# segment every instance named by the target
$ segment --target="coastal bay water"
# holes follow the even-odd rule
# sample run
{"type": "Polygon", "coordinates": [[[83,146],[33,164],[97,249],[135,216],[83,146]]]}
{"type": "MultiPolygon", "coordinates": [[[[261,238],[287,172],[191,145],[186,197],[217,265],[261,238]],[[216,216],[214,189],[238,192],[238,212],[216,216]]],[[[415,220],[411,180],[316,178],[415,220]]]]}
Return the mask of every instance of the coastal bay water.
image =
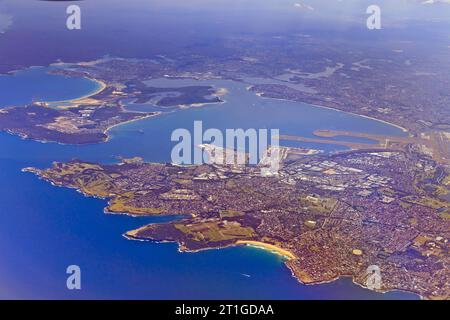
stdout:
{"type": "Polygon", "coordinates": [[[14,72],[10,74],[0,75],[0,86],[1,90],[0,99],[0,109],[12,105],[20,105],[29,103],[32,101],[54,101],[74,99],[93,92],[99,88],[99,84],[86,78],[82,78],[66,77],[62,75],[54,75],[47,72],[51,68],[37,67],[34,67],[14,72]]]}
{"type": "MultiPolygon", "coordinates": [[[[112,139],[104,144],[75,146],[33,142],[0,132],[0,298],[39,298],[184,299],[215,298],[231,299],[250,298],[295,299],[382,299],[386,298],[415,299],[415,295],[401,292],[375,293],[353,284],[350,279],[341,279],[331,283],[312,286],[305,286],[297,282],[285,266],[281,257],[257,248],[239,247],[205,251],[191,254],[178,252],[176,244],[130,241],[121,236],[124,232],[147,223],[167,221],[172,218],[135,218],[123,215],[104,215],[103,210],[106,200],[88,198],[73,190],[55,187],[29,173],[22,173],[21,169],[28,166],[47,167],[54,161],[66,161],[76,158],[89,161],[116,162],[118,156],[128,157],[140,156],[149,161],[170,161],[170,133],[177,128],[192,128],[194,120],[202,120],[205,128],[279,128],[282,134],[310,136],[315,129],[327,129],[388,134],[403,134],[399,129],[377,121],[332,110],[314,107],[307,104],[261,98],[247,91],[244,83],[216,80],[212,81],[176,80],[160,79],[150,81],[148,85],[164,87],[205,84],[228,88],[229,93],[223,97],[226,103],[181,110],[116,127],[111,130],[112,139]],[[82,291],[70,291],[66,289],[66,267],[72,264],[80,265],[82,272],[82,291]]],[[[86,79],[57,78],[61,86],[70,90],[54,90],[52,82],[56,76],[47,76],[47,68],[32,69],[34,80],[41,82],[39,89],[26,89],[29,74],[25,72],[3,78],[0,88],[9,88],[10,94],[1,98],[3,105],[20,105],[34,100],[66,100],[94,91],[97,84],[86,79]]],[[[328,145],[300,144],[334,152],[339,147],[328,145]]]]}

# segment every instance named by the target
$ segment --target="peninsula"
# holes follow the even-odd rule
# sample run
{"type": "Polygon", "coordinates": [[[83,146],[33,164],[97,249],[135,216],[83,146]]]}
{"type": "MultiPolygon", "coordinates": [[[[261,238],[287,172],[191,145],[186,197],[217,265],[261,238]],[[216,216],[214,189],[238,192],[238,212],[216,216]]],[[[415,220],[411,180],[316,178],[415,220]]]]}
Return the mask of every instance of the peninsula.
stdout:
{"type": "Polygon", "coordinates": [[[54,163],[52,168],[42,170],[33,168],[24,169],[57,186],[74,188],[89,196],[101,197],[109,200],[105,212],[141,216],[166,215],[182,215],[182,219],[164,223],[146,225],[125,234],[128,239],[178,243],[180,251],[193,252],[213,248],[220,248],[239,245],[254,245],[278,253],[287,258],[286,264],[300,282],[312,284],[331,281],[342,276],[351,276],[356,283],[364,286],[368,275],[365,270],[372,265],[380,266],[383,278],[382,291],[398,289],[416,293],[426,298],[450,298],[448,240],[450,236],[450,203],[440,196],[449,189],[450,173],[446,168],[412,149],[402,151],[374,150],[358,150],[339,153],[334,155],[318,154],[300,157],[295,154],[287,155],[278,176],[262,177],[258,167],[251,166],[239,167],[217,163],[209,165],[185,166],[157,163],[146,163],[139,160],[127,161],[114,165],[105,165],[74,160],[67,163],[54,163]]]}

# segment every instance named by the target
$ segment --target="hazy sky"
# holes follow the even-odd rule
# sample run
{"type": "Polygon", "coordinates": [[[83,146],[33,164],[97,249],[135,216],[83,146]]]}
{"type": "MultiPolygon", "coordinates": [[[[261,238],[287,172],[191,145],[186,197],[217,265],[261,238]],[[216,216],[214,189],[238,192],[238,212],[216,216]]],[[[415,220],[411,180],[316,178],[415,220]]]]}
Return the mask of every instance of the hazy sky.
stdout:
{"type": "Polygon", "coordinates": [[[12,23],[12,15],[7,14],[3,13],[0,10],[0,33],[1,33],[5,32],[11,25],[12,23]]]}
{"type": "Polygon", "coordinates": [[[366,21],[368,17],[366,9],[375,2],[381,7],[383,31],[378,39],[424,40],[441,44],[446,47],[450,45],[450,3],[434,0],[212,0],[86,0],[76,2],[63,2],[30,0],[0,0],[0,32],[8,30],[0,34],[0,60],[15,61],[19,67],[24,64],[45,64],[57,60],[92,59],[105,54],[114,54],[122,56],[144,57],[162,53],[166,54],[196,48],[204,50],[204,54],[224,54],[227,39],[237,39],[244,35],[251,35],[267,37],[298,34],[303,32],[327,35],[344,39],[351,37],[359,41],[367,35],[366,21]],[[71,32],[66,29],[66,7],[75,3],[82,8],[82,30],[71,32]]]}

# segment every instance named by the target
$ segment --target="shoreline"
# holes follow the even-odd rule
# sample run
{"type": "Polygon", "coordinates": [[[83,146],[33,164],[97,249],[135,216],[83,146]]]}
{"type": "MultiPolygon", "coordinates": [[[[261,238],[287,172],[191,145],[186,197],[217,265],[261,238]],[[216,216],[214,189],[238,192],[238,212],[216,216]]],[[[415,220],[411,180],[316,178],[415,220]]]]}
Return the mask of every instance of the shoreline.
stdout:
{"type": "MultiPolygon", "coordinates": [[[[355,277],[351,275],[340,275],[328,280],[318,281],[309,281],[305,279],[300,275],[296,274],[289,264],[289,262],[297,258],[293,254],[288,251],[273,245],[262,242],[249,240],[239,240],[234,243],[228,245],[215,247],[206,247],[198,249],[187,249],[181,242],[174,240],[156,240],[147,238],[138,237],[134,235],[143,227],[137,229],[131,230],[121,235],[126,239],[132,241],[148,242],[157,244],[168,243],[177,244],[177,251],[182,254],[187,253],[199,253],[211,250],[220,250],[228,248],[237,248],[245,246],[249,246],[265,250],[274,254],[284,256],[288,260],[283,262],[283,265],[289,269],[293,278],[302,285],[306,286],[325,285],[347,278],[351,278],[352,284],[367,290],[370,290],[362,284],[355,281],[355,277]],[[293,259],[279,252],[274,250],[274,247],[284,252],[289,252],[294,257],[293,259]]],[[[428,300],[427,298],[415,292],[396,288],[372,291],[379,294],[386,294],[390,292],[400,292],[415,295],[421,300],[428,300]]]]}
{"type": "Polygon", "coordinates": [[[221,246],[207,247],[196,249],[190,249],[184,246],[180,241],[174,240],[155,240],[150,238],[146,238],[137,236],[137,234],[140,230],[145,229],[146,225],[139,228],[128,231],[121,235],[128,240],[135,241],[147,242],[156,243],[172,243],[176,244],[178,248],[177,251],[180,253],[197,253],[205,251],[214,250],[219,250],[227,248],[236,248],[243,247],[247,246],[265,250],[266,251],[283,257],[289,261],[297,259],[292,253],[287,250],[281,248],[267,243],[257,241],[249,240],[237,240],[236,242],[221,246]]]}
{"type": "Polygon", "coordinates": [[[310,281],[303,279],[301,275],[296,274],[290,266],[289,261],[284,263],[291,273],[292,277],[296,279],[300,284],[307,286],[324,285],[332,283],[338,281],[342,279],[350,278],[353,284],[361,288],[372,291],[379,294],[386,294],[390,292],[401,292],[417,296],[421,300],[428,300],[427,298],[415,292],[402,289],[394,288],[382,290],[371,290],[362,284],[355,281],[355,277],[352,275],[339,275],[332,278],[332,279],[320,281],[310,281]]]}
{"type": "MultiPolygon", "coordinates": [[[[79,100],[83,100],[91,97],[103,91],[108,85],[103,81],[95,78],[89,75],[86,75],[79,78],[84,78],[96,83],[99,87],[88,93],[79,97],[69,99],[50,101],[41,101],[44,103],[51,103],[49,104],[58,103],[75,103],[79,101],[79,100]]],[[[33,65],[26,67],[12,70],[4,73],[0,73],[0,76],[14,76],[15,74],[29,70],[41,68],[48,68],[60,64],[65,64],[62,62],[55,62],[48,65],[33,65]]]]}
{"type": "Polygon", "coordinates": [[[263,99],[271,99],[275,100],[293,102],[302,103],[318,108],[331,110],[344,113],[355,116],[357,116],[365,118],[385,124],[396,128],[401,130],[402,132],[406,133],[410,133],[410,130],[399,125],[391,122],[373,117],[372,116],[364,115],[349,111],[345,111],[337,108],[314,104],[308,102],[296,100],[292,100],[284,98],[277,98],[266,96],[264,96],[265,92],[257,92],[251,91],[249,90],[253,87],[251,86],[246,89],[251,92],[252,92],[259,97],[263,99]]]}
{"type": "Polygon", "coordinates": [[[258,241],[246,240],[239,240],[234,244],[239,245],[244,245],[262,249],[282,256],[289,260],[296,260],[297,258],[296,256],[289,251],[285,249],[279,247],[268,243],[258,241]]]}
{"type": "Polygon", "coordinates": [[[107,127],[103,132],[106,136],[106,138],[102,141],[96,143],[104,143],[109,142],[112,136],[111,135],[109,132],[111,130],[117,127],[128,124],[138,121],[146,119],[153,117],[159,116],[164,113],[159,111],[153,114],[149,114],[135,119],[133,119],[126,121],[107,127]]]}
{"type": "Polygon", "coordinates": [[[87,79],[96,83],[99,87],[90,92],[86,94],[76,98],[63,100],[53,101],[41,101],[44,103],[51,104],[68,103],[76,105],[78,103],[82,103],[84,99],[88,99],[100,93],[106,89],[107,85],[104,81],[100,80],[90,77],[85,76],[81,78],[83,78],[87,79]]]}

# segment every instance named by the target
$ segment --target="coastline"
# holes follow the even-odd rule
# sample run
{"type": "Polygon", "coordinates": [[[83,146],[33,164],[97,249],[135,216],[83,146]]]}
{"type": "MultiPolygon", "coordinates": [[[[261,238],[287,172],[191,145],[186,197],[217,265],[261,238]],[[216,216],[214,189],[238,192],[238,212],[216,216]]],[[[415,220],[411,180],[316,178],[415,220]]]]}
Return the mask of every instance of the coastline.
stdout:
{"type": "MultiPolygon", "coordinates": [[[[301,270],[297,270],[297,274],[292,266],[290,265],[289,261],[284,263],[291,273],[292,277],[296,279],[300,283],[307,286],[322,285],[331,283],[341,280],[339,279],[350,278],[353,284],[367,290],[370,290],[362,284],[356,281],[355,276],[351,275],[338,275],[332,278],[327,280],[323,280],[315,281],[310,278],[306,273],[301,270]]],[[[429,299],[415,292],[402,289],[394,288],[379,290],[371,290],[375,292],[382,294],[386,294],[390,292],[402,292],[416,295],[421,300],[429,300],[429,299]]]]}
{"type": "MultiPolygon", "coordinates": [[[[265,92],[254,92],[257,96],[263,99],[270,99],[282,101],[295,102],[304,103],[314,107],[331,110],[340,112],[355,116],[357,116],[365,118],[372,120],[389,125],[398,129],[405,133],[411,133],[408,129],[401,126],[397,124],[384,120],[376,118],[371,116],[359,114],[354,112],[346,111],[337,108],[314,104],[308,102],[297,100],[293,100],[281,98],[277,98],[266,96],[264,96],[265,92]]],[[[251,86],[247,88],[248,92],[253,87],[251,86]]]]}
{"type": "Polygon", "coordinates": [[[118,123],[119,124],[112,125],[104,130],[103,133],[104,135],[105,133],[106,137],[103,141],[100,142],[107,142],[111,139],[111,135],[109,133],[110,130],[116,127],[117,127],[128,124],[138,121],[143,120],[149,118],[158,116],[162,114],[163,113],[159,111],[152,114],[147,115],[134,119],[118,123]]]}
{"type": "Polygon", "coordinates": [[[270,244],[258,241],[246,240],[238,240],[237,242],[236,240],[236,245],[245,245],[263,249],[277,254],[282,256],[288,259],[289,260],[293,260],[297,259],[297,257],[289,251],[285,249],[283,249],[277,246],[270,244]]]}
{"type": "MultiPolygon", "coordinates": [[[[147,115],[134,119],[118,123],[119,124],[112,125],[101,132],[106,136],[103,139],[95,142],[81,143],[67,143],[50,140],[30,138],[27,134],[19,134],[10,130],[3,131],[7,134],[20,137],[23,140],[31,140],[35,142],[44,144],[48,143],[52,143],[63,146],[73,146],[88,145],[92,145],[109,142],[111,138],[111,136],[109,133],[110,130],[116,127],[138,121],[157,116],[163,113],[161,112],[156,112],[155,114],[151,114],[147,115]]],[[[140,112],[135,112],[138,113],[140,112]]]]}
{"type": "MultiPolygon", "coordinates": [[[[298,275],[290,265],[290,261],[297,259],[294,255],[288,251],[273,245],[262,242],[249,240],[239,240],[232,244],[216,247],[207,247],[193,250],[187,248],[178,241],[166,240],[154,240],[135,236],[143,227],[137,229],[128,231],[122,235],[125,239],[133,241],[150,242],[158,244],[161,243],[172,243],[177,244],[178,249],[176,250],[180,253],[199,253],[203,251],[214,250],[219,250],[227,248],[239,247],[243,245],[249,246],[262,249],[278,255],[280,255],[287,259],[283,264],[289,269],[293,278],[303,285],[308,286],[323,285],[335,282],[345,278],[351,278],[353,284],[364,289],[369,290],[367,287],[360,283],[356,282],[355,277],[351,275],[339,275],[329,280],[317,281],[313,281],[306,273],[300,272],[298,275]]],[[[421,300],[427,300],[429,299],[415,292],[396,288],[389,288],[391,289],[379,290],[374,291],[381,294],[386,294],[390,292],[402,292],[415,295],[421,300]]]]}
{"type": "Polygon", "coordinates": [[[92,92],[80,97],[76,99],[69,100],[69,101],[74,102],[78,102],[79,100],[83,100],[91,97],[100,93],[107,88],[107,84],[104,81],[89,77],[85,77],[85,78],[95,82],[99,85],[99,88],[98,88],[92,92]]]}
{"type": "MultiPolygon", "coordinates": [[[[334,282],[339,280],[342,278],[352,278],[352,283],[362,288],[367,289],[367,287],[360,283],[356,282],[355,277],[351,275],[339,275],[330,279],[319,281],[313,281],[308,275],[308,274],[299,269],[291,267],[290,261],[297,259],[291,252],[274,245],[258,241],[250,240],[239,240],[234,243],[222,246],[210,247],[206,247],[193,250],[186,247],[178,241],[166,240],[155,240],[148,238],[144,238],[136,236],[138,232],[147,226],[145,226],[128,231],[123,234],[123,237],[129,240],[145,242],[162,243],[176,243],[178,248],[178,252],[183,253],[195,253],[214,249],[215,250],[219,250],[232,247],[240,247],[243,245],[249,246],[266,250],[269,252],[282,256],[288,260],[283,263],[291,272],[291,275],[300,283],[304,285],[320,285],[334,282]]],[[[376,290],[376,292],[384,294],[390,292],[398,291],[417,295],[421,300],[430,299],[412,291],[394,288],[390,288],[383,290],[376,290]]],[[[37,175],[39,178],[48,182],[45,178],[40,175],[34,168],[27,167],[22,169],[22,172],[31,173],[37,175]]],[[[74,187],[68,187],[87,197],[95,198],[103,200],[108,199],[85,193],[81,190],[74,187]]],[[[67,186],[50,182],[52,186],[66,188],[69,186],[67,186]]],[[[122,213],[126,215],[133,216],[132,214],[122,213]]]]}
{"type": "Polygon", "coordinates": [[[94,89],[93,91],[79,97],[72,99],[53,101],[42,101],[45,103],[52,104],[65,103],[69,103],[73,104],[82,103],[84,99],[88,99],[100,93],[107,88],[107,84],[104,81],[100,80],[90,77],[85,76],[84,78],[94,82],[98,85],[98,88],[94,89]]]}
{"type": "MultiPolygon", "coordinates": [[[[79,100],[83,100],[91,97],[103,91],[108,85],[103,81],[95,78],[87,74],[87,75],[79,77],[84,78],[89,80],[97,84],[99,87],[90,92],[86,94],[72,99],[68,99],[51,101],[41,101],[47,103],[77,103],[79,100]]],[[[60,62],[55,62],[48,65],[33,65],[17,69],[12,70],[4,73],[0,73],[0,76],[4,75],[5,76],[14,76],[15,74],[29,70],[40,68],[46,68],[59,65],[63,65],[66,63],[60,62]]]]}
{"type": "Polygon", "coordinates": [[[267,243],[257,241],[249,240],[239,240],[233,243],[228,244],[223,246],[205,247],[198,249],[189,249],[179,241],[175,240],[156,240],[149,238],[145,238],[137,236],[139,232],[147,227],[147,224],[145,226],[125,232],[122,236],[129,240],[158,243],[176,243],[178,247],[178,252],[183,253],[196,253],[204,251],[213,250],[220,250],[226,248],[235,247],[248,246],[265,250],[283,257],[287,260],[293,260],[298,259],[289,251],[281,248],[267,243]]]}

